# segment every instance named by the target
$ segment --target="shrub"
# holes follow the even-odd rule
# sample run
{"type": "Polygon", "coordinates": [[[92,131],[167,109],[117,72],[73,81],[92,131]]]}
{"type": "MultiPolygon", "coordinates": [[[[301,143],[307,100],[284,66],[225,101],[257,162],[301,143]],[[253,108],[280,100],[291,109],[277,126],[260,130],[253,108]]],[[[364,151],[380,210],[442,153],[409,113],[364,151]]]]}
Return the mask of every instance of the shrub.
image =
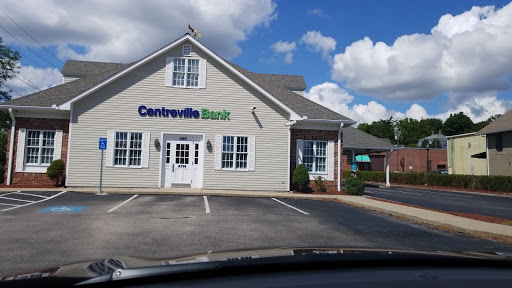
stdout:
{"type": "Polygon", "coordinates": [[[292,178],[292,183],[299,185],[299,190],[304,190],[304,186],[308,186],[310,180],[309,179],[309,174],[305,165],[301,164],[295,168],[292,178]]]}
{"type": "Polygon", "coordinates": [[[64,177],[65,169],[65,165],[63,161],[64,160],[58,159],[51,162],[47,169],[46,174],[49,178],[56,181],[55,185],[59,187],[59,180],[62,180],[64,177]]]}
{"type": "Polygon", "coordinates": [[[350,177],[346,179],[345,183],[347,194],[352,195],[363,195],[364,191],[365,183],[362,179],[354,177],[350,177]]]}
{"type": "Polygon", "coordinates": [[[325,192],[326,190],[325,184],[324,182],[324,178],[322,176],[319,176],[315,177],[314,181],[316,189],[316,191],[321,192],[325,192]]]}

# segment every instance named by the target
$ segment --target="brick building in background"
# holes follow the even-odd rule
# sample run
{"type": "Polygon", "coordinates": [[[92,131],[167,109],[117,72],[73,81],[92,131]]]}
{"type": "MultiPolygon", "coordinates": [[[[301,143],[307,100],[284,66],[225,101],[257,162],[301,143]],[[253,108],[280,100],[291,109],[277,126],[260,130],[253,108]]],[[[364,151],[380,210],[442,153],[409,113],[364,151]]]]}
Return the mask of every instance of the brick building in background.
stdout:
{"type": "MultiPolygon", "coordinates": [[[[429,149],[427,158],[427,148],[409,148],[405,147],[400,150],[391,152],[389,162],[390,168],[390,172],[427,172],[427,159],[429,164],[429,169],[430,173],[436,169],[447,169],[447,149],[429,149]]],[[[362,156],[361,161],[371,161],[369,162],[356,162],[359,170],[366,171],[385,171],[385,153],[376,153],[368,154],[368,158],[362,156]]],[[[342,170],[346,171],[350,169],[351,157],[350,155],[344,155],[342,170]]]]}

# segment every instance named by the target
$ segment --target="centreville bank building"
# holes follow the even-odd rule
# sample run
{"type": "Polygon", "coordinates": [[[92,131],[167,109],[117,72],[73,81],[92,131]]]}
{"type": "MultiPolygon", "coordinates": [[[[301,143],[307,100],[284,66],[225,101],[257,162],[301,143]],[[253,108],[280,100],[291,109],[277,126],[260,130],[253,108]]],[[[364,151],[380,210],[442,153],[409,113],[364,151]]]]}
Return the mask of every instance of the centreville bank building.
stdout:
{"type": "Polygon", "coordinates": [[[48,165],[55,159],[62,159],[66,166],[65,185],[71,187],[91,187],[99,185],[100,162],[102,150],[98,149],[99,138],[107,138],[103,171],[103,187],[185,188],[274,191],[288,191],[292,189],[291,174],[299,163],[306,164],[311,178],[322,175],[329,190],[341,190],[341,156],[343,152],[343,128],[356,122],[303,97],[306,86],[302,76],[253,73],[223,59],[187,34],[175,41],[139,60],[128,64],[79,61],[67,61],[62,70],[63,84],[3,103],[0,109],[9,113],[11,118],[8,136],[5,185],[13,187],[47,187],[55,184],[45,174],[48,165]]]}

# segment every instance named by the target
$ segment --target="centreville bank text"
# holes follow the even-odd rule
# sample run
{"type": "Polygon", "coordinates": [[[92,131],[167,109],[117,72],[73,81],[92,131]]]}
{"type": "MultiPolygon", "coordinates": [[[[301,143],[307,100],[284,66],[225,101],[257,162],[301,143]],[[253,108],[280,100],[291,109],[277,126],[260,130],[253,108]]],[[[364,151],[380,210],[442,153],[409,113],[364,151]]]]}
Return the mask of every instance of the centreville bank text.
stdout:
{"type": "Polygon", "coordinates": [[[230,112],[225,110],[219,111],[212,110],[205,108],[201,108],[200,111],[192,108],[174,109],[166,109],[165,107],[159,108],[148,108],[142,104],[138,109],[139,115],[145,117],[157,117],[188,118],[195,118],[224,119],[230,119],[230,112]]]}

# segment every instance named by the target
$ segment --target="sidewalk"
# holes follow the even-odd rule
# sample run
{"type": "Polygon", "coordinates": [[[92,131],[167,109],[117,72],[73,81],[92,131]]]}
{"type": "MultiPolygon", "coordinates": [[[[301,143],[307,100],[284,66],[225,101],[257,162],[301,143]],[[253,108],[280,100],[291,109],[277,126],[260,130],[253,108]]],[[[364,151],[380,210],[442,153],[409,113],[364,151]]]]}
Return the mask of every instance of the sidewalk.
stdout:
{"type": "MultiPolygon", "coordinates": [[[[375,200],[359,196],[335,195],[296,194],[289,192],[238,191],[230,190],[208,190],[189,188],[103,188],[104,194],[155,194],[188,195],[238,197],[259,197],[322,200],[332,200],[341,202],[346,204],[396,216],[410,220],[433,225],[440,228],[453,230],[474,236],[504,241],[508,243],[512,243],[512,226],[490,223],[434,211],[392,203],[375,200]]],[[[85,193],[98,193],[98,187],[67,187],[69,188],[38,189],[34,188],[16,189],[1,188],[0,193],[4,193],[16,191],[69,191],[85,193]]]]}

